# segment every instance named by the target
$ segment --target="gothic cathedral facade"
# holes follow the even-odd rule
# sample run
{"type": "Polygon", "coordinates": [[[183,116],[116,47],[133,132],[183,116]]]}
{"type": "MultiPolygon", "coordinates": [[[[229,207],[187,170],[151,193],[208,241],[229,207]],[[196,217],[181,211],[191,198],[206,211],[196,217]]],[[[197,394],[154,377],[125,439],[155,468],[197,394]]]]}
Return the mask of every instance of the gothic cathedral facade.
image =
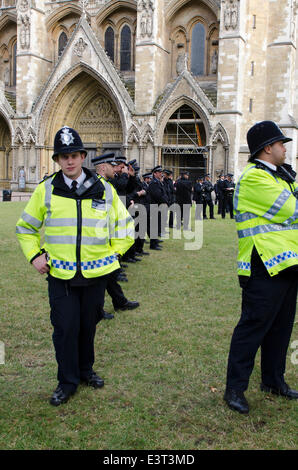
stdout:
{"type": "Polygon", "coordinates": [[[293,141],[287,145],[287,161],[297,170],[298,90],[295,85],[298,73],[297,32],[298,0],[172,0],[0,0],[0,189],[20,189],[20,175],[25,178],[24,190],[31,191],[46,174],[51,174],[57,169],[52,159],[54,136],[58,129],[66,125],[78,130],[88,151],[86,166],[92,167],[90,161],[93,156],[108,150],[120,151],[129,159],[137,159],[142,172],[150,171],[157,164],[172,170],[176,178],[182,169],[187,169],[193,179],[210,172],[214,181],[219,174],[230,172],[237,177],[248,160],[246,133],[250,126],[263,119],[274,120],[293,141]]]}

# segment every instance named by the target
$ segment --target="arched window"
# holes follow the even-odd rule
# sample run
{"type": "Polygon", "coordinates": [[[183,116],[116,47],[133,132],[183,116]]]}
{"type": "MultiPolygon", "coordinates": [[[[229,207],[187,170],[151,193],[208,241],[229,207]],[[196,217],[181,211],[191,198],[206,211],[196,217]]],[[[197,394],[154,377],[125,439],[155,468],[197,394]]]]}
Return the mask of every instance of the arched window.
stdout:
{"type": "Polygon", "coordinates": [[[205,75],[205,40],[206,36],[205,29],[204,25],[202,23],[198,22],[194,27],[192,31],[191,60],[191,72],[195,75],[205,75]]]}
{"type": "Polygon", "coordinates": [[[67,44],[68,39],[66,33],[64,32],[62,32],[59,37],[58,44],[58,54],[59,58],[62,53],[67,44]]]}
{"type": "Polygon", "coordinates": [[[125,25],[122,29],[121,33],[120,60],[120,70],[122,71],[126,71],[131,70],[131,31],[128,25],[125,25]]]}
{"type": "Polygon", "coordinates": [[[114,63],[114,31],[112,27],[108,27],[105,33],[105,50],[107,54],[114,63]]]}

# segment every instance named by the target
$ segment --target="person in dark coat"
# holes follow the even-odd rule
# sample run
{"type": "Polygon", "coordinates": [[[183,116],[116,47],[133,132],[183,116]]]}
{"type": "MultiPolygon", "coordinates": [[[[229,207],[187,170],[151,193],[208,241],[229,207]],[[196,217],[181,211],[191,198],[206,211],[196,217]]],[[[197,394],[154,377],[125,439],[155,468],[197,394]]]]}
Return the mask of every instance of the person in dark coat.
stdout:
{"type": "Polygon", "coordinates": [[[204,181],[202,186],[203,206],[203,218],[207,220],[206,208],[207,210],[207,204],[209,207],[209,211],[210,219],[215,219],[214,214],[214,206],[211,194],[213,190],[214,192],[214,187],[211,182],[209,173],[207,174],[204,181]]]}
{"type": "Polygon", "coordinates": [[[203,203],[202,190],[203,178],[201,177],[199,178],[198,178],[194,186],[193,197],[194,202],[196,203],[195,218],[196,220],[200,220],[202,217],[202,207],[203,203]]]}
{"type": "Polygon", "coordinates": [[[230,218],[232,219],[234,218],[233,213],[233,197],[235,188],[235,184],[232,179],[233,175],[231,174],[227,174],[224,186],[224,200],[222,210],[222,218],[225,218],[225,214],[227,210],[230,214],[230,218]]]}
{"type": "MultiPolygon", "coordinates": [[[[164,176],[163,181],[167,194],[168,198],[168,206],[170,207],[174,204],[175,200],[175,193],[174,184],[172,178],[173,172],[170,170],[164,169],[163,172],[164,176]]],[[[173,222],[174,214],[173,210],[169,210],[169,228],[173,228],[173,222]]]]}
{"type": "Polygon", "coordinates": [[[224,201],[225,183],[225,178],[223,174],[221,174],[217,182],[217,189],[218,209],[218,214],[222,215],[225,211],[226,210],[224,201]]]}
{"type": "MultiPolygon", "coordinates": [[[[189,180],[189,172],[185,171],[181,173],[181,178],[178,179],[176,183],[176,201],[180,208],[181,212],[181,223],[184,223],[184,229],[188,229],[190,215],[190,211],[192,203],[192,184],[189,180]]],[[[177,228],[179,228],[179,222],[177,219],[177,228]]]]}
{"type": "Polygon", "coordinates": [[[150,249],[157,250],[161,250],[158,237],[161,236],[162,228],[162,218],[160,210],[166,209],[168,205],[168,199],[165,187],[162,181],[162,166],[156,166],[152,171],[152,179],[150,183],[148,188],[148,192],[150,197],[150,222],[148,227],[150,240],[150,249]],[[157,206],[158,211],[155,211],[153,205],[157,206]]]}

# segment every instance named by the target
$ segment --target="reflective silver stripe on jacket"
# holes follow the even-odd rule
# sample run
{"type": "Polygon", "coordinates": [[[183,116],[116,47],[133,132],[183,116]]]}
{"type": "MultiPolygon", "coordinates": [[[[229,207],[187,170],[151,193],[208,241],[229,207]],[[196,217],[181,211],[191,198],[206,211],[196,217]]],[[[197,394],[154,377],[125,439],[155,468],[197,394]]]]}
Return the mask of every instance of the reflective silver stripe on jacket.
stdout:
{"type": "Polygon", "coordinates": [[[36,229],[34,228],[30,228],[21,226],[17,226],[16,229],[16,234],[28,234],[33,235],[31,234],[36,234],[38,233],[36,229]]]}
{"type": "Polygon", "coordinates": [[[284,189],[270,208],[263,216],[264,218],[271,219],[277,214],[292,194],[289,190],[285,189],[284,189]]]}
{"type": "Polygon", "coordinates": [[[236,215],[235,218],[236,222],[242,222],[250,220],[258,217],[257,215],[249,212],[242,213],[242,214],[238,211],[236,211],[236,215]]]}
{"type": "Polygon", "coordinates": [[[298,230],[298,223],[291,225],[287,226],[280,224],[270,224],[262,225],[251,228],[244,229],[242,230],[238,230],[238,238],[244,238],[258,235],[259,234],[271,232],[290,230],[298,230]]]}
{"type": "Polygon", "coordinates": [[[24,211],[21,217],[24,221],[28,223],[33,227],[38,230],[42,225],[42,221],[41,221],[34,217],[24,211]]]}
{"type": "MultiPolygon", "coordinates": [[[[58,218],[56,219],[49,219],[45,222],[45,226],[50,227],[76,227],[77,225],[77,219],[75,218],[58,218]]],[[[107,223],[106,219],[91,219],[83,218],[82,221],[82,225],[85,227],[107,228],[107,223]]]]}
{"type": "Polygon", "coordinates": [[[52,181],[54,177],[47,179],[44,184],[45,184],[45,206],[47,209],[47,213],[46,220],[51,218],[51,207],[52,189],[52,181]]]}
{"type": "Polygon", "coordinates": [[[248,168],[241,176],[238,182],[237,183],[235,190],[233,204],[234,202],[234,208],[237,212],[238,205],[238,203],[240,188],[240,184],[243,178],[246,174],[249,171],[255,168],[255,166],[251,166],[253,167],[248,168]]]}
{"type": "MultiPolygon", "coordinates": [[[[71,236],[45,235],[45,242],[49,244],[64,244],[75,245],[77,240],[77,236],[71,236]]],[[[83,236],[81,239],[81,245],[103,245],[108,244],[108,240],[107,237],[102,238],[96,237],[87,237],[83,236]]]]}
{"type": "Polygon", "coordinates": [[[282,253],[281,253],[266,261],[264,263],[267,269],[268,269],[281,263],[284,261],[285,261],[292,258],[298,258],[298,253],[291,251],[286,251],[282,253]]]}

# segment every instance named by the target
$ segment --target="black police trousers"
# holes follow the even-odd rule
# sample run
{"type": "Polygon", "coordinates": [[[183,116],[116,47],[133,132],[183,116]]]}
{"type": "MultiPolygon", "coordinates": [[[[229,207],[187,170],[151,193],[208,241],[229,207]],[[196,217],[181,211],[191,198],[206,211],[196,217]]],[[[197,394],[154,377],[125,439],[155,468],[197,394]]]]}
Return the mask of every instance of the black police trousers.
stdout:
{"type": "Polygon", "coordinates": [[[242,292],[242,311],[240,320],[236,327],[232,336],[227,371],[227,388],[232,388],[244,392],[248,387],[249,379],[252,372],[257,351],[261,347],[261,378],[263,384],[279,389],[284,385],[284,377],[287,351],[295,317],[298,281],[297,276],[286,277],[281,274],[272,277],[256,278],[250,278],[242,292]]]}
{"type": "Polygon", "coordinates": [[[58,373],[57,377],[59,384],[64,391],[69,392],[74,392],[81,380],[87,379],[90,375],[94,362],[94,341],[96,330],[96,325],[99,320],[103,310],[105,290],[107,280],[107,276],[97,277],[95,282],[89,285],[81,286],[71,286],[69,282],[65,281],[49,276],[48,281],[49,300],[51,309],[50,318],[54,329],[52,335],[58,366],[58,373]]]}

